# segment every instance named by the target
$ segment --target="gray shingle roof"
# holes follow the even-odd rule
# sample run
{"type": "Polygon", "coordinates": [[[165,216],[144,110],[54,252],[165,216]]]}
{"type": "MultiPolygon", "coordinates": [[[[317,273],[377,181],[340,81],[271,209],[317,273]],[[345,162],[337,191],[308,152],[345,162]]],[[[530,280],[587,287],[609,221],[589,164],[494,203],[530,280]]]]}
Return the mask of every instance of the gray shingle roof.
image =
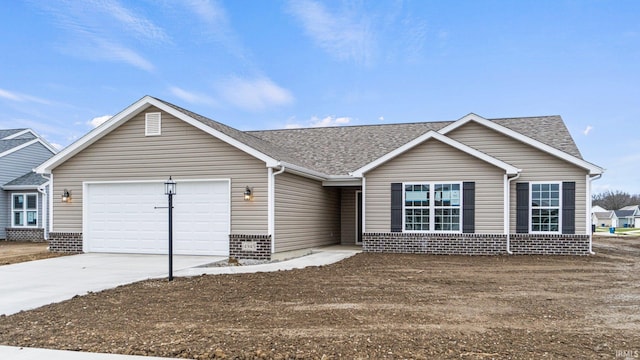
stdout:
{"type": "Polygon", "coordinates": [[[9,140],[0,140],[0,153],[2,153],[13,148],[23,144],[32,140],[34,139],[11,139],[9,140]]]}
{"type": "Polygon", "coordinates": [[[625,217],[632,217],[634,213],[634,211],[632,210],[614,210],[615,213],[618,218],[625,217]]]}
{"type": "Polygon", "coordinates": [[[38,186],[43,184],[48,181],[40,175],[33,172],[28,173],[8,182],[2,186],[38,186]]]}
{"type": "MultiPolygon", "coordinates": [[[[287,162],[329,175],[345,175],[369,163],[431,130],[437,131],[456,121],[449,121],[353,126],[252,131],[241,131],[157,98],[155,99],[250,147],[275,159],[287,162]]],[[[498,124],[581,159],[581,155],[574,141],[560,116],[544,116],[540,117],[507,118],[490,119],[498,124]]]]}
{"type": "Polygon", "coordinates": [[[0,139],[4,139],[5,137],[10,136],[21,131],[26,130],[27,129],[0,129],[0,139]]]}

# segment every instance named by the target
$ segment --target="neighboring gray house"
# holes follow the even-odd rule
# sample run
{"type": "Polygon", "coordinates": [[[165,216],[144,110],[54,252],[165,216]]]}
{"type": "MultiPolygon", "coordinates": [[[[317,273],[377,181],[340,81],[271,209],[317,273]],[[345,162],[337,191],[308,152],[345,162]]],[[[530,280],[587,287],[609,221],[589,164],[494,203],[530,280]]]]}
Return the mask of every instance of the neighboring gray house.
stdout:
{"type": "Polygon", "coordinates": [[[629,218],[629,222],[628,223],[630,227],[639,228],[640,228],[640,206],[638,205],[633,205],[629,206],[626,206],[619,210],[623,210],[628,211],[630,210],[633,211],[633,216],[629,218]]]}
{"type": "Polygon", "coordinates": [[[267,259],[276,253],[334,244],[361,244],[364,251],[445,254],[591,254],[591,182],[601,176],[604,169],[584,160],[560,116],[488,119],[472,113],[454,121],[266,131],[241,131],[164,101],[146,95],[35,169],[51,179],[52,218],[48,243],[53,251],[167,254],[167,200],[163,184],[170,176],[179,184],[174,199],[174,253],[189,255],[218,255],[267,259]]]}
{"type": "Polygon", "coordinates": [[[634,227],[635,221],[635,210],[614,210],[613,212],[614,214],[612,222],[612,227],[634,227]]]}
{"type": "Polygon", "coordinates": [[[45,239],[44,231],[47,220],[47,197],[45,196],[48,180],[41,175],[34,173],[33,169],[57,153],[55,148],[33,131],[29,129],[8,129],[0,131],[0,187],[2,191],[0,195],[0,239],[37,241],[45,239]]]}

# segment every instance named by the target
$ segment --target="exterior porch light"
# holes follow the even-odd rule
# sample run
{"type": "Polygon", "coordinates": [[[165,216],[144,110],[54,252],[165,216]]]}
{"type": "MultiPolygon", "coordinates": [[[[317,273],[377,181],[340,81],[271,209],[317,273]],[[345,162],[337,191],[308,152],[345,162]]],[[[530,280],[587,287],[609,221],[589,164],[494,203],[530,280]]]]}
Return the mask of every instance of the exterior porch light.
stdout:
{"type": "Polygon", "coordinates": [[[71,202],[71,191],[67,189],[64,189],[63,191],[62,198],[62,202],[67,202],[65,203],[71,202]]]}
{"type": "Polygon", "coordinates": [[[245,201],[249,201],[252,200],[253,196],[253,193],[250,187],[248,186],[246,186],[244,193],[244,199],[245,201]]]}

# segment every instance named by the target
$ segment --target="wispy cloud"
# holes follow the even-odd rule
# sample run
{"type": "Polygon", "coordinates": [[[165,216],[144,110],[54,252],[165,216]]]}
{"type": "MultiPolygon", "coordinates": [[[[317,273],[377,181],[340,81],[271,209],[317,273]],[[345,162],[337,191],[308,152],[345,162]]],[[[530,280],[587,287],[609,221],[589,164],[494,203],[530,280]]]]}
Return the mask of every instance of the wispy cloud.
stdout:
{"type": "Polygon", "coordinates": [[[593,129],[594,128],[590,125],[588,125],[583,132],[584,135],[587,136],[590,134],[593,129]]]}
{"type": "Polygon", "coordinates": [[[319,2],[311,0],[294,0],[289,2],[288,10],[302,25],[307,33],[314,41],[320,47],[336,59],[354,62],[365,66],[370,63],[374,47],[373,25],[371,19],[361,12],[345,10],[332,12],[319,2]]]}
{"type": "Polygon", "coordinates": [[[228,16],[224,6],[217,1],[213,0],[187,0],[181,3],[204,25],[204,34],[199,34],[209,38],[219,43],[229,52],[234,56],[240,59],[246,60],[248,52],[244,47],[232,27],[228,16]]]}
{"type": "Polygon", "coordinates": [[[307,121],[303,124],[294,122],[294,118],[289,119],[289,123],[284,128],[290,129],[310,127],[327,127],[344,126],[349,124],[354,118],[348,117],[339,117],[331,115],[323,117],[313,116],[307,121]]]}
{"type": "Polygon", "coordinates": [[[112,115],[106,115],[102,116],[96,117],[87,122],[87,124],[91,126],[93,128],[95,128],[101,125],[105,122],[111,119],[112,115]]]}
{"type": "Polygon", "coordinates": [[[251,111],[260,111],[271,107],[288,105],[294,102],[294,97],[290,91],[278,85],[268,78],[262,77],[251,79],[245,79],[237,77],[231,77],[219,83],[216,87],[218,96],[234,106],[251,111]]]}
{"type": "Polygon", "coordinates": [[[170,92],[177,97],[187,102],[194,104],[200,104],[217,105],[217,102],[210,96],[190,91],[185,90],[179,87],[172,86],[169,89],[170,92]]]}
{"type": "Polygon", "coordinates": [[[5,99],[17,102],[30,102],[37,103],[45,105],[50,105],[54,103],[48,100],[37,97],[3,89],[0,88],[0,97],[5,99]]]}
{"type": "Polygon", "coordinates": [[[68,37],[59,48],[67,54],[93,60],[113,61],[125,63],[146,71],[153,71],[155,66],[134,48],[144,45],[170,44],[171,39],[162,28],[156,25],[142,14],[137,13],[130,8],[126,7],[116,0],[89,0],[80,2],[69,0],[64,0],[57,2],[33,2],[51,17],[56,25],[67,33],[68,37]]]}

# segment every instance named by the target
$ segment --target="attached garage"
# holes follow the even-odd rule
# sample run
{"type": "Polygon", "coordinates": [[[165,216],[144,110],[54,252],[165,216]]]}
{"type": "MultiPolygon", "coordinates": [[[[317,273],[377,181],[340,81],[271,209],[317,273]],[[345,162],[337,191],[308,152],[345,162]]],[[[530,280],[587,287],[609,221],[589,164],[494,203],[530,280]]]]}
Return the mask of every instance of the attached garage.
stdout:
{"type": "MultiPolygon", "coordinates": [[[[85,252],[160,254],[168,254],[168,228],[167,197],[164,193],[164,181],[133,181],[129,182],[93,182],[84,184],[84,230],[83,248],[85,252]]],[[[173,248],[175,254],[188,255],[215,255],[228,256],[230,224],[230,180],[183,180],[178,183],[177,194],[173,197],[174,207],[174,225],[173,248]]]]}

